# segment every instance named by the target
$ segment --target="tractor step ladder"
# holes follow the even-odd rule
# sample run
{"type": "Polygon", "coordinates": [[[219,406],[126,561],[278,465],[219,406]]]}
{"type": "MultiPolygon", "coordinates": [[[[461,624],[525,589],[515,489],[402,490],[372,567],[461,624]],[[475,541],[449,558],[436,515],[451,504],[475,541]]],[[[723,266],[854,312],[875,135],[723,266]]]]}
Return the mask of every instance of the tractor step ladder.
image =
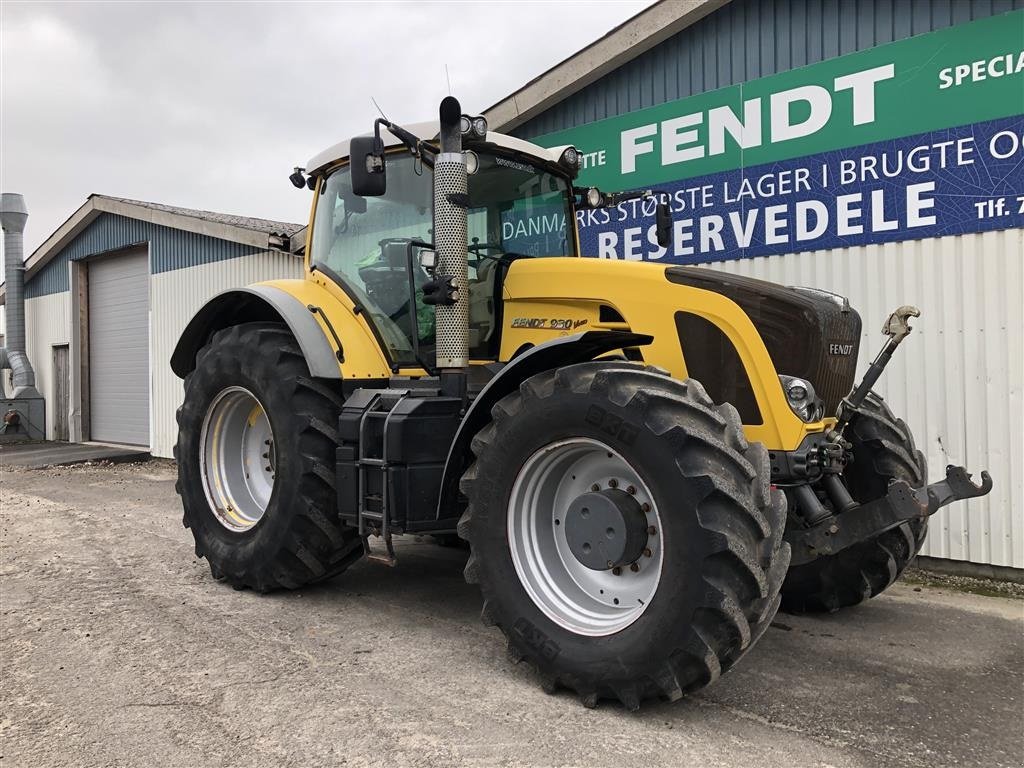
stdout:
{"type": "Polygon", "coordinates": [[[358,532],[363,544],[364,552],[369,560],[393,567],[397,562],[392,540],[390,513],[391,502],[390,495],[391,485],[390,468],[387,452],[387,436],[390,419],[395,407],[409,392],[403,391],[385,390],[375,398],[360,418],[358,458],[358,532]],[[374,550],[370,544],[370,535],[380,536],[384,544],[384,552],[374,550]],[[379,492],[371,492],[370,472],[377,472],[380,476],[379,492]],[[375,435],[371,435],[369,428],[373,421],[383,421],[378,442],[375,435]],[[379,452],[371,449],[379,446],[379,452]]]}

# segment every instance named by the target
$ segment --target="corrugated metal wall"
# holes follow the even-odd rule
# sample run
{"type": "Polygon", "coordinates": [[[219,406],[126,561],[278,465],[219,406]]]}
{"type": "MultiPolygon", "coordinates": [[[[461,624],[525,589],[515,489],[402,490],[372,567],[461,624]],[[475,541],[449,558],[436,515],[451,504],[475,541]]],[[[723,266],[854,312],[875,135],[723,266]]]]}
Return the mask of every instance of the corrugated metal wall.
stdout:
{"type": "Polygon", "coordinates": [[[70,332],[70,304],[68,292],[26,299],[26,345],[28,354],[36,375],[36,387],[46,400],[46,437],[53,440],[54,430],[54,420],[53,403],[54,391],[52,346],[69,344],[70,332]]]}
{"type": "Polygon", "coordinates": [[[150,285],[152,317],[150,346],[153,363],[151,400],[153,430],[151,451],[154,456],[171,457],[177,434],[175,414],[183,399],[182,381],[170,370],[169,362],[172,351],[187,323],[206,301],[222,291],[265,280],[302,277],[302,259],[280,252],[262,252],[242,258],[218,261],[189,268],[163,272],[152,276],[150,285]]]}
{"type": "Polygon", "coordinates": [[[257,248],[242,244],[109,213],[103,213],[88,225],[77,237],[26,283],[26,296],[32,298],[69,289],[69,277],[68,262],[81,260],[148,241],[151,257],[151,269],[154,274],[226,259],[232,259],[260,252],[257,248]]]}
{"type": "Polygon", "coordinates": [[[1024,335],[1024,230],[1016,229],[977,234],[720,262],[707,266],[780,283],[822,288],[847,295],[864,320],[860,374],[885,340],[879,331],[887,314],[901,304],[916,304],[924,312],[876,387],[910,426],[928,459],[930,480],[942,479],[946,464],[963,464],[975,472],[988,468],[994,479],[994,489],[987,497],[957,503],[933,516],[924,555],[1024,568],[1024,475],[1021,458],[1024,454],[1024,357],[1021,353],[1021,339],[1024,335]]]}
{"type": "Polygon", "coordinates": [[[762,77],[913,36],[1024,7],[1024,0],[734,0],[725,6],[515,129],[513,133],[523,138],[534,137],[762,77]]]}

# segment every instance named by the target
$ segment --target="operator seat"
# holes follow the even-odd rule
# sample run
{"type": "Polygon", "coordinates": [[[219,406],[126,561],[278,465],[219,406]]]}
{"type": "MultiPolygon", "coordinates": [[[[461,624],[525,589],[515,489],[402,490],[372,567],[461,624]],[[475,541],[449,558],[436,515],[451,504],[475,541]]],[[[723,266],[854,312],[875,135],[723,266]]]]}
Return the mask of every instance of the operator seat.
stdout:
{"type": "Polygon", "coordinates": [[[495,321],[495,309],[494,304],[495,282],[498,270],[498,261],[488,258],[481,258],[477,267],[476,276],[468,281],[469,297],[469,346],[471,350],[487,345],[493,336],[495,321]]]}

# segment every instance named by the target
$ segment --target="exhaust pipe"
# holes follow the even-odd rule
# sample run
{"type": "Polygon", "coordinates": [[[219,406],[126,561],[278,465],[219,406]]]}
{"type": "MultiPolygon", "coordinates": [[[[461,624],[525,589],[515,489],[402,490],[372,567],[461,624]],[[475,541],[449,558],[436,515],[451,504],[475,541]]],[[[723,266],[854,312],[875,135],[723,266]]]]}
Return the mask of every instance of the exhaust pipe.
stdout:
{"type": "Polygon", "coordinates": [[[467,198],[468,183],[464,157],[462,153],[461,108],[457,100],[450,96],[442,100],[439,111],[440,123],[440,153],[434,161],[434,241],[437,258],[435,278],[445,295],[436,302],[436,365],[439,370],[441,388],[445,395],[459,397],[465,396],[468,364],[468,335],[467,198]]]}
{"type": "Polygon", "coordinates": [[[42,398],[35,385],[35,374],[27,355],[26,344],[24,290],[23,232],[28,215],[23,195],[15,193],[1,193],[0,198],[0,222],[3,232],[5,263],[6,301],[6,348],[0,348],[0,369],[11,369],[13,376],[14,398],[42,398]]]}

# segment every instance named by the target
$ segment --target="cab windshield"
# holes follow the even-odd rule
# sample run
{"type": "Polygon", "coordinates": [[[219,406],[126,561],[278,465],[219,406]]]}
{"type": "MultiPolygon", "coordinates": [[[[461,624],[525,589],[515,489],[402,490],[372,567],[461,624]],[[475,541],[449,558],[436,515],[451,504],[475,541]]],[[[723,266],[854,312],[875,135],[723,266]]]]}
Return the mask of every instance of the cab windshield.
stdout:
{"type": "MultiPolygon", "coordinates": [[[[387,193],[380,197],[354,197],[347,165],[337,169],[321,184],[311,248],[311,263],[339,280],[355,302],[362,305],[395,364],[417,364],[434,351],[434,311],[422,303],[422,286],[430,278],[419,265],[417,251],[432,244],[432,170],[406,153],[387,156],[387,193]]],[[[577,255],[568,181],[517,158],[479,154],[475,173],[469,175],[468,246],[471,357],[492,358],[497,344],[495,317],[497,275],[515,258],[577,255]]]]}

